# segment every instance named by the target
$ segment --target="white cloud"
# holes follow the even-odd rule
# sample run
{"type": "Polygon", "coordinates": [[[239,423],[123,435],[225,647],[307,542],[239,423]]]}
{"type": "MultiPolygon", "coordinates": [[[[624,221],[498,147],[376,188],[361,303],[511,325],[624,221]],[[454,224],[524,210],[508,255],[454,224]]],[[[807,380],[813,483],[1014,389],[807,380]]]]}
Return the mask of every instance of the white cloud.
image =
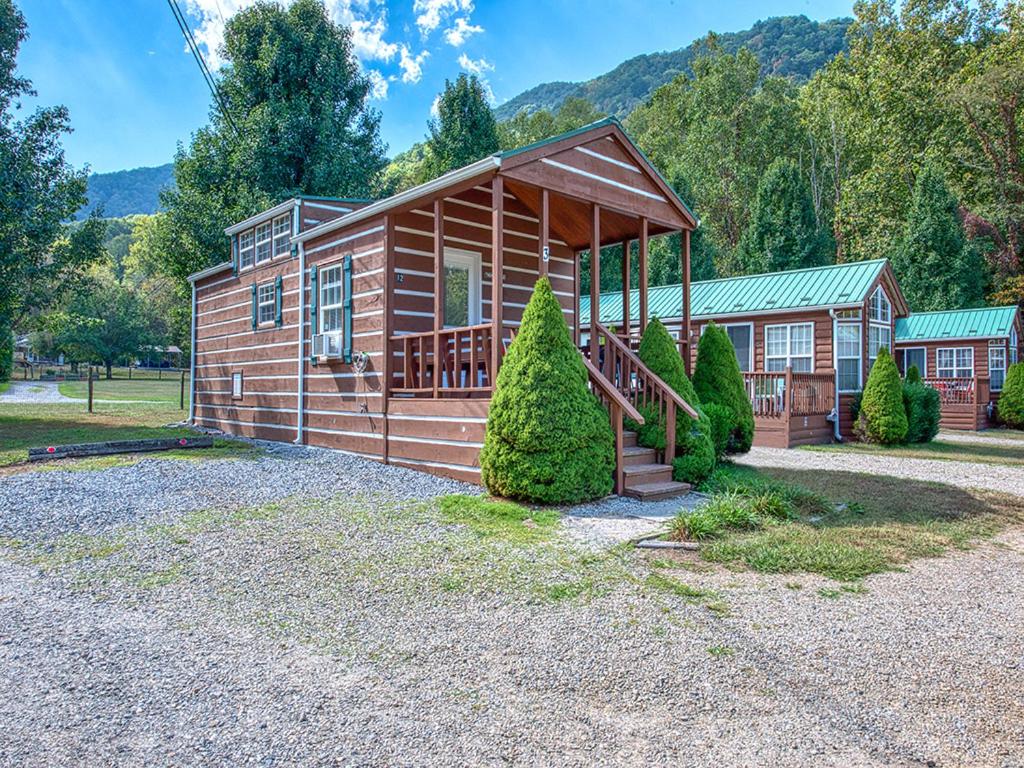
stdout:
{"type": "Polygon", "coordinates": [[[400,56],[399,65],[402,71],[402,81],[406,83],[418,83],[422,77],[422,64],[430,54],[425,50],[414,57],[407,46],[403,45],[400,48],[400,56]]]}
{"type": "Polygon", "coordinates": [[[387,100],[389,84],[387,79],[378,70],[370,69],[365,73],[371,84],[369,98],[373,100],[387,100]]]}
{"type": "Polygon", "coordinates": [[[423,36],[427,36],[440,26],[442,19],[459,12],[463,12],[468,15],[474,10],[473,0],[414,0],[413,11],[417,14],[416,23],[423,36]]]}
{"type": "Polygon", "coordinates": [[[481,75],[485,72],[494,70],[494,66],[483,58],[476,60],[471,59],[466,53],[462,53],[459,57],[458,61],[460,68],[471,74],[481,75]]]}
{"type": "Polygon", "coordinates": [[[431,116],[435,119],[439,117],[440,93],[434,99],[431,105],[430,112],[431,116]]]}
{"type": "Polygon", "coordinates": [[[481,33],[485,30],[480,26],[470,24],[467,18],[463,17],[459,17],[455,19],[454,26],[445,31],[444,36],[450,46],[459,47],[473,34],[481,33]]]}

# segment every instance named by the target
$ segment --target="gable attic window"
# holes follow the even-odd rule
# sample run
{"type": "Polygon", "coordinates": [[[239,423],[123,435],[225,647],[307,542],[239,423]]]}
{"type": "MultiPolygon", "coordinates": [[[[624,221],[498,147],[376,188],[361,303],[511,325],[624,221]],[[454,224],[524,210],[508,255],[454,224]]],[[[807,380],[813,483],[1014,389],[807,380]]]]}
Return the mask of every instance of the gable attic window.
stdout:
{"type": "Polygon", "coordinates": [[[240,268],[247,268],[253,266],[255,250],[254,243],[254,234],[253,230],[248,230],[239,234],[239,246],[240,268]]]}
{"type": "Polygon", "coordinates": [[[271,223],[267,222],[256,227],[255,231],[256,251],[256,262],[259,263],[271,258],[271,223]]]}
{"type": "Polygon", "coordinates": [[[286,214],[273,219],[273,256],[276,257],[290,253],[291,219],[291,214],[286,214]]]}
{"type": "Polygon", "coordinates": [[[868,349],[868,371],[870,371],[878,355],[880,349],[884,347],[891,353],[893,352],[892,343],[891,305],[882,287],[880,285],[871,296],[869,310],[868,349]]]}

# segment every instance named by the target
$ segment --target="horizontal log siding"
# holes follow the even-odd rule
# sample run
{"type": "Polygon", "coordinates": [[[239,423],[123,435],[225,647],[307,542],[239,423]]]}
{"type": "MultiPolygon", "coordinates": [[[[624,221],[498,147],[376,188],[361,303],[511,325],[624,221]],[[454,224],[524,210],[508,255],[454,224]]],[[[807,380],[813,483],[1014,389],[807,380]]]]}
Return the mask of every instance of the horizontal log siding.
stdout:
{"type": "Polygon", "coordinates": [[[474,483],[480,483],[479,453],[484,439],[485,425],[490,401],[476,399],[454,400],[439,400],[404,398],[392,398],[388,405],[388,439],[389,463],[474,483]]]}
{"type": "Polygon", "coordinates": [[[219,429],[227,433],[271,440],[285,441],[294,439],[297,420],[295,363],[298,335],[299,262],[297,258],[282,256],[234,276],[228,271],[197,282],[195,415],[198,425],[219,429]],[[279,276],[282,280],[282,326],[266,326],[253,331],[251,289],[252,284],[274,283],[279,276]],[[236,372],[243,373],[243,398],[238,400],[231,399],[231,376],[236,372]]]}
{"type": "MultiPolygon", "coordinates": [[[[832,320],[827,311],[815,310],[812,311],[771,314],[760,314],[697,319],[692,322],[693,331],[698,342],[702,328],[712,320],[719,325],[745,324],[752,323],[754,351],[753,357],[754,371],[765,371],[765,326],[814,322],[814,371],[833,369],[832,320]]],[[[691,353],[691,366],[696,364],[697,344],[694,344],[691,353]]],[[[676,319],[675,324],[669,323],[670,329],[678,328],[680,320],[676,319]]]]}

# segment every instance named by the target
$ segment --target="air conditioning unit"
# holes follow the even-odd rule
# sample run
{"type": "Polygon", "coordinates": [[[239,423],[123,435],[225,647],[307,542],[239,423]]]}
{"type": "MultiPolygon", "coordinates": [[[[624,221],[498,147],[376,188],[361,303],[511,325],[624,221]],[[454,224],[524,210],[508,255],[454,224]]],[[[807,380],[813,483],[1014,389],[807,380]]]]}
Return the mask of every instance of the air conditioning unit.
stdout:
{"type": "Polygon", "coordinates": [[[343,355],[342,337],[340,333],[335,332],[314,335],[312,340],[313,348],[313,356],[319,360],[340,359],[343,355]]]}

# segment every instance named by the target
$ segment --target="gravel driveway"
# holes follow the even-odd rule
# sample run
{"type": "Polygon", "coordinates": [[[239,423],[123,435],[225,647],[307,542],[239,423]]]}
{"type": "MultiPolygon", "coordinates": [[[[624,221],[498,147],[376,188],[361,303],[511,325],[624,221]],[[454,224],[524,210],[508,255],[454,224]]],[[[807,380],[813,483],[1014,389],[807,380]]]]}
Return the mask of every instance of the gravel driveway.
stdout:
{"type": "Polygon", "coordinates": [[[65,403],[80,402],[59,393],[58,382],[30,381],[20,381],[11,379],[9,388],[4,392],[0,394],[0,404],[32,404],[65,403]]]}
{"type": "Polygon", "coordinates": [[[866,592],[844,592],[819,577],[665,569],[635,551],[597,556],[562,537],[534,546],[503,545],[442,521],[429,505],[407,501],[466,487],[328,452],[288,449],[254,460],[192,462],[151,460],[105,471],[32,473],[0,479],[4,533],[29,543],[0,549],[0,765],[376,766],[523,765],[1017,766],[1024,764],[1024,535],[1011,531],[998,542],[865,580],[866,592]],[[651,573],[667,573],[699,591],[689,596],[650,587],[651,573]],[[65,514],[41,514],[44,504],[65,514]],[[298,488],[310,492],[281,502],[298,488]]]}
{"type": "Polygon", "coordinates": [[[919,481],[938,482],[962,488],[976,488],[1024,496],[1024,468],[957,461],[924,459],[866,454],[852,451],[841,453],[755,447],[748,454],[734,457],[735,463],[758,467],[775,467],[784,469],[858,472],[905,478],[919,481]]]}

